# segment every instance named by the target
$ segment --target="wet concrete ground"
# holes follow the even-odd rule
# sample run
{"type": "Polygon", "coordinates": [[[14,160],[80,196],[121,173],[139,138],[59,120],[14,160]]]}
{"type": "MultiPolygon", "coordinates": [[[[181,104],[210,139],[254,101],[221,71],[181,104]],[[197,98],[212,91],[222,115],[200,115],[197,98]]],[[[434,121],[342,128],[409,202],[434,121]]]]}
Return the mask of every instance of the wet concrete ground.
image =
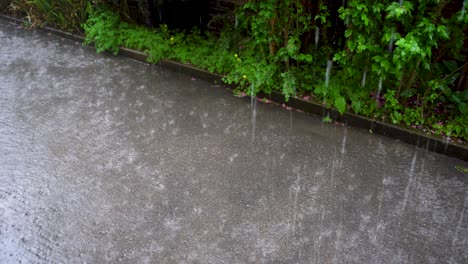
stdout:
{"type": "Polygon", "coordinates": [[[455,166],[468,167],[467,163],[364,131],[338,125],[321,123],[320,118],[286,110],[276,106],[258,103],[254,123],[250,101],[233,97],[231,92],[185,75],[168,71],[124,58],[96,55],[93,49],[37,31],[26,31],[0,20],[0,263],[371,263],[468,263],[468,175],[457,170],[455,166]]]}

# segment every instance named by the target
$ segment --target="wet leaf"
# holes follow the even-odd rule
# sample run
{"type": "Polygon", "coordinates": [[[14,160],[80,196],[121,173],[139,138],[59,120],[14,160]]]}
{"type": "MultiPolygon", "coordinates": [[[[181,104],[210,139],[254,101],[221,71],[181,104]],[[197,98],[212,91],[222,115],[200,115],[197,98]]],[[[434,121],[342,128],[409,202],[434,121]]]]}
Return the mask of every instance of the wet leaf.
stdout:
{"type": "Polygon", "coordinates": [[[400,96],[406,98],[408,98],[416,94],[417,91],[415,89],[411,88],[411,89],[406,90],[401,93],[400,96]]]}
{"type": "Polygon", "coordinates": [[[335,106],[342,115],[345,112],[346,108],[346,101],[344,97],[339,97],[335,99],[334,104],[335,106]]]}

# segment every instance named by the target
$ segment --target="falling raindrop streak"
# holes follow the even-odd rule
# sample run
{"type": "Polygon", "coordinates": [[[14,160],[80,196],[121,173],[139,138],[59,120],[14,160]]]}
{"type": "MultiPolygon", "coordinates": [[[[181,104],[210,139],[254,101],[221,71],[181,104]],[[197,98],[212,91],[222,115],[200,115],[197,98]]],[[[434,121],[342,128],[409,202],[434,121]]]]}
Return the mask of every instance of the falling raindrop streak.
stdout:
{"type": "Polygon", "coordinates": [[[315,258],[315,263],[320,263],[320,250],[322,235],[323,224],[325,215],[325,209],[322,209],[322,212],[320,222],[319,236],[317,240],[317,250],[315,258]]]}
{"type": "Polygon", "coordinates": [[[409,195],[410,189],[411,186],[414,179],[413,178],[414,171],[416,163],[417,156],[417,152],[416,150],[412,160],[410,171],[409,178],[407,186],[405,190],[404,198],[402,208],[401,212],[402,211],[404,211],[406,207],[409,195]]]}
{"type": "Polygon", "coordinates": [[[315,45],[316,49],[318,47],[319,37],[319,29],[320,31],[319,27],[316,27],[315,36],[315,45]]]}
{"type": "Polygon", "coordinates": [[[458,239],[458,234],[462,226],[464,215],[465,209],[467,204],[468,198],[466,198],[464,202],[462,210],[460,214],[459,220],[456,228],[454,237],[452,241],[452,251],[458,239]]]}
{"type": "Polygon", "coordinates": [[[331,174],[330,181],[332,188],[334,185],[334,181],[335,171],[335,167],[336,151],[336,147],[335,147],[333,160],[332,160],[331,164],[332,168],[331,169],[331,174]]]}
{"type": "Polygon", "coordinates": [[[325,85],[327,89],[329,85],[329,83],[331,70],[333,62],[332,60],[328,60],[327,63],[326,73],[325,78],[325,85]]]}
{"type": "Polygon", "coordinates": [[[466,5],[468,2],[468,0],[466,0],[463,2],[463,6],[461,12],[461,18],[463,21],[465,13],[466,11],[465,12],[466,6],[466,5]]]}
{"type": "Polygon", "coordinates": [[[388,48],[388,52],[391,53],[393,52],[393,47],[394,43],[395,35],[394,29],[392,29],[391,37],[388,48]]]}
{"type": "Polygon", "coordinates": [[[293,127],[292,115],[292,111],[290,110],[289,109],[290,115],[290,129],[294,128],[293,127]]]}
{"type": "MultiPolygon", "coordinates": [[[[395,31],[393,27],[392,29],[390,42],[389,40],[388,51],[390,53],[394,52],[393,51],[393,49],[395,38],[395,31]]],[[[400,0],[399,2],[399,6],[401,7],[403,2],[403,0],[400,0]]]]}
{"type": "Polygon", "coordinates": [[[300,176],[298,173],[297,178],[297,179],[293,186],[294,196],[293,210],[292,221],[292,231],[294,235],[295,233],[295,229],[297,217],[298,198],[300,190],[300,184],[299,186],[300,180],[300,176]]]}
{"type": "Polygon", "coordinates": [[[252,121],[251,119],[252,125],[252,137],[251,139],[252,143],[254,142],[255,138],[256,120],[256,102],[254,92],[254,85],[252,82],[251,87],[251,101],[252,117],[252,121]]]}
{"type": "Polygon", "coordinates": [[[364,70],[362,78],[361,85],[363,87],[365,87],[366,82],[367,70],[364,70]]]}
{"type": "Polygon", "coordinates": [[[345,126],[344,131],[344,135],[342,143],[341,154],[344,154],[345,153],[345,149],[347,136],[347,126],[345,126]]]}
{"type": "Polygon", "coordinates": [[[251,109],[253,109],[254,103],[254,85],[252,81],[251,88],[251,109]]]}
{"type": "Polygon", "coordinates": [[[382,201],[384,196],[385,190],[385,185],[383,185],[382,190],[382,196],[379,200],[377,216],[377,224],[376,228],[378,231],[379,227],[380,217],[382,205],[382,201]]]}
{"type": "Polygon", "coordinates": [[[376,96],[376,102],[379,103],[379,100],[382,88],[382,76],[379,80],[378,86],[378,90],[376,96]]]}
{"type": "Polygon", "coordinates": [[[449,145],[449,141],[450,137],[448,136],[446,136],[443,141],[444,143],[443,142],[444,146],[444,153],[446,153],[449,145]]]}

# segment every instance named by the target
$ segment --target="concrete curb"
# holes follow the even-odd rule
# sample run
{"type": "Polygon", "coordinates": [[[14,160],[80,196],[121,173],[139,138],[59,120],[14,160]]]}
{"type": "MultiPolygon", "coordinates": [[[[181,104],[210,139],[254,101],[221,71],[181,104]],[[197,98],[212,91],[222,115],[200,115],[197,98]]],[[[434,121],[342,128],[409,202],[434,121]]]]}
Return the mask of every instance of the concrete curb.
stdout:
{"type": "MultiPolygon", "coordinates": [[[[468,146],[452,142],[446,142],[434,136],[424,134],[419,131],[405,128],[350,113],[346,113],[342,115],[334,108],[329,109],[320,104],[298,98],[291,98],[286,102],[283,95],[277,92],[272,92],[272,94],[259,94],[258,96],[266,98],[280,104],[284,104],[307,113],[321,116],[324,115],[329,115],[332,119],[350,126],[356,127],[371,131],[376,134],[382,135],[432,151],[463,160],[468,162],[468,146]]],[[[222,83],[222,75],[214,74],[190,65],[168,60],[163,60],[158,64],[165,68],[178,72],[193,76],[200,79],[216,83],[222,83]]],[[[84,37],[65,32],[48,27],[40,29],[52,34],[75,41],[84,42],[84,37]]],[[[132,59],[146,63],[147,55],[141,52],[125,48],[121,48],[119,54],[132,59]]],[[[0,14],[1,19],[17,24],[22,24],[25,22],[15,18],[0,14]]]]}

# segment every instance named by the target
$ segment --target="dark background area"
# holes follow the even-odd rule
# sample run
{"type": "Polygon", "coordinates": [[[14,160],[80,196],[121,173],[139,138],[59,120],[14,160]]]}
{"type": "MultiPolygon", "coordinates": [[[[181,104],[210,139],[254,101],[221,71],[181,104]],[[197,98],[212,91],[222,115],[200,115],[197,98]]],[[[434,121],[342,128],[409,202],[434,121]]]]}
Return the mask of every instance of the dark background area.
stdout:
{"type": "Polygon", "coordinates": [[[188,30],[194,27],[205,28],[207,27],[209,22],[215,17],[225,15],[231,12],[237,7],[247,2],[246,0],[130,0],[128,3],[128,8],[132,19],[142,24],[150,26],[156,26],[160,24],[165,24],[172,29],[186,29],[188,30]]]}

